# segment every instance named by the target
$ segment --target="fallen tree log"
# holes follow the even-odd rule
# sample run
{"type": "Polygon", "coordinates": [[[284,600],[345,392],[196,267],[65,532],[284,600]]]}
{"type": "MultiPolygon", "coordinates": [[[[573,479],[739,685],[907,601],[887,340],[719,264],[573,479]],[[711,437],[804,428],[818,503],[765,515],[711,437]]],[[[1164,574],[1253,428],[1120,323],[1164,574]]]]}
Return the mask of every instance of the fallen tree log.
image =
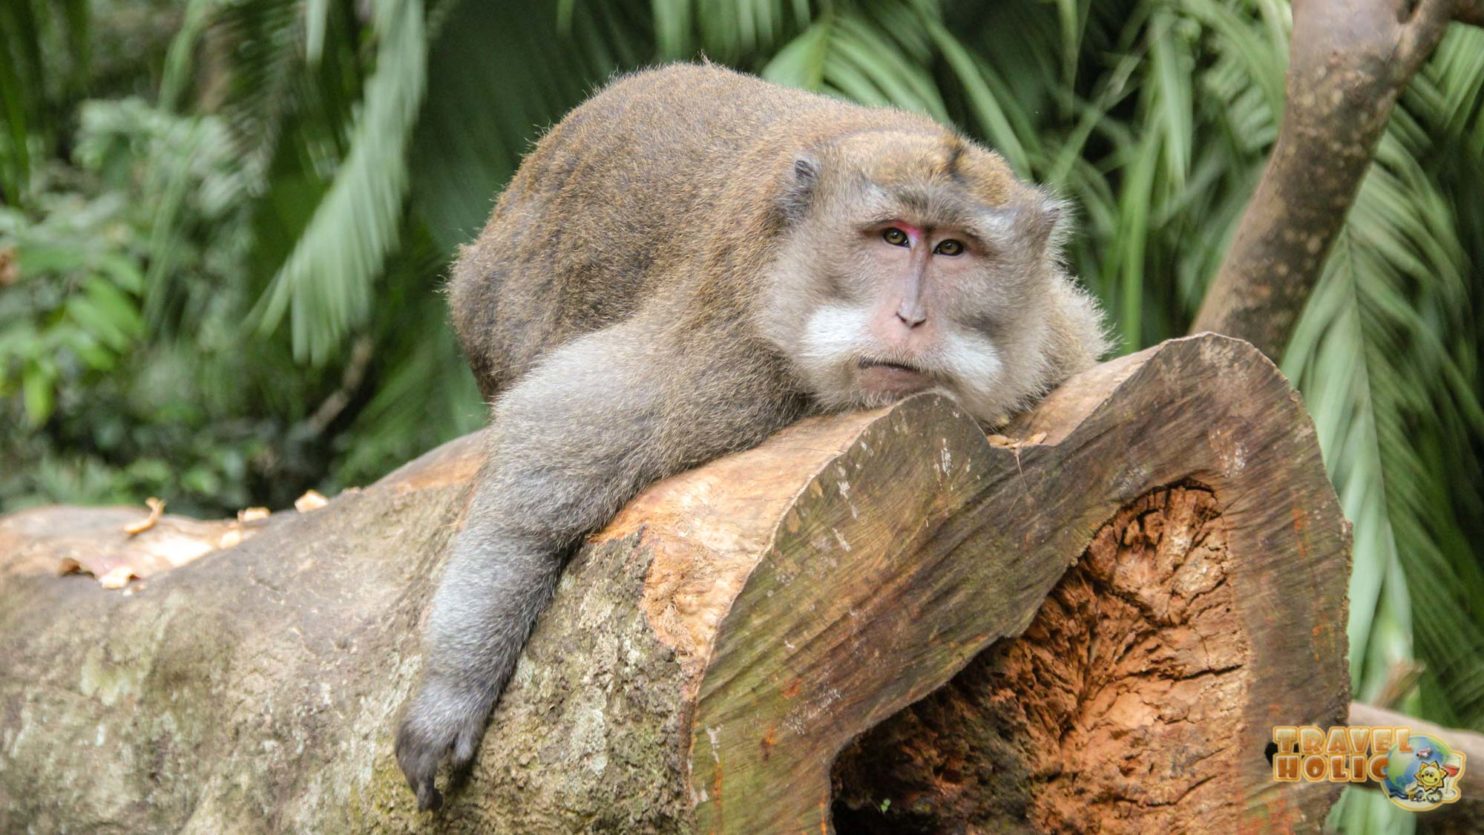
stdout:
{"type": "Polygon", "coordinates": [[[759,447],[652,486],[575,556],[496,713],[475,766],[438,816],[417,813],[390,753],[395,717],[418,673],[417,624],[467,500],[480,444],[465,437],[311,513],[276,513],[219,550],[113,591],[57,568],[104,555],[112,565],[159,536],[180,534],[176,519],[128,539],[114,510],[46,509],[0,518],[0,828],[222,831],[781,831],[1102,830],[1240,831],[1317,827],[1339,789],[1327,784],[1274,784],[1263,752],[1273,724],[1341,724],[1349,707],[1344,635],[1348,532],[1324,473],[1310,420],[1276,368],[1244,342],[1208,335],[1170,342],[1083,373],[991,440],[948,400],[924,395],[884,410],[805,421],[759,447]]]}

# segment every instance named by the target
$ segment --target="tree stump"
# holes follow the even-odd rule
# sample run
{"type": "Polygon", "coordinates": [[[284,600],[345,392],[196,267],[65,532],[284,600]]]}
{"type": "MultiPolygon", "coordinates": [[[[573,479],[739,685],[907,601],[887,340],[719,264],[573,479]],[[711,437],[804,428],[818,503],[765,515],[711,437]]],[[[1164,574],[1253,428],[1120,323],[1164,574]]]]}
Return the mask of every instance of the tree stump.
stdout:
{"type": "Polygon", "coordinates": [[[312,513],[278,513],[201,558],[110,591],[81,576],[57,576],[60,562],[117,564],[158,536],[179,535],[179,519],[127,538],[114,510],[47,509],[0,520],[0,828],[220,831],[894,831],[1242,831],[1318,827],[1338,789],[1325,784],[1273,784],[1264,751],[1273,724],[1341,724],[1349,704],[1344,635],[1348,532],[1324,472],[1311,423],[1277,369],[1246,343],[1205,335],[1167,343],[1081,374],[992,440],[948,399],[923,395],[881,410],[802,421],[758,447],[653,485],[576,555],[494,715],[478,760],[439,814],[418,814],[391,756],[392,728],[420,665],[416,627],[468,498],[480,444],[466,437],[312,513]]]}

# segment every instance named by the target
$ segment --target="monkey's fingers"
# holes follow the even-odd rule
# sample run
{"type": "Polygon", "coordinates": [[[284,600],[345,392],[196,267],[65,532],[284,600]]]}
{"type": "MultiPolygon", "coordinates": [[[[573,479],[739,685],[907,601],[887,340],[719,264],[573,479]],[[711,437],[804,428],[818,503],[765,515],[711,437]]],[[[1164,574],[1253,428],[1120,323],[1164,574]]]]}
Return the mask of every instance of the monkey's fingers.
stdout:
{"type": "Polygon", "coordinates": [[[419,811],[436,810],[442,806],[442,796],[435,787],[434,781],[439,765],[450,749],[449,743],[439,743],[419,734],[413,721],[404,721],[399,731],[396,744],[396,755],[398,763],[411,790],[415,793],[419,811]]]}
{"type": "Polygon", "coordinates": [[[479,748],[485,726],[483,719],[475,719],[471,718],[460,731],[455,741],[452,752],[452,765],[455,770],[462,770],[467,768],[472,762],[479,748]]]}
{"type": "Polygon", "coordinates": [[[417,798],[419,811],[436,811],[441,808],[443,800],[442,794],[436,789],[432,777],[427,777],[421,785],[414,787],[417,798]]]}

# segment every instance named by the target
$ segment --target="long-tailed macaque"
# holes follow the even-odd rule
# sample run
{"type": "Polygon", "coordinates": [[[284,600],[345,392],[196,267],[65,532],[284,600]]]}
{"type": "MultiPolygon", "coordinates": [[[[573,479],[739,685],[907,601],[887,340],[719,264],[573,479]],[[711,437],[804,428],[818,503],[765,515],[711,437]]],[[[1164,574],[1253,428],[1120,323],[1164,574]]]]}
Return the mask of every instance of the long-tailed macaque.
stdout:
{"type": "Polygon", "coordinates": [[[454,325],[494,415],[487,462],[426,621],[424,674],[397,736],[397,758],[423,809],[442,802],[433,780],[442,761],[469,762],[534,623],[552,595],[564,561],[583,536],[605,524],[638,491],[660,478],[750,446],[806,414],[882,405],[924,390],[948,394],[987,426],[997,424],[1094,360],[1105,347],[1099,312],[1060,265],[1062,209],[1054,198],[1018,180],[1000,157],[926,117],[896,110],[864,107],[775,85],[713,66],[677,65],[621,77],[561,120],[525,159],[477,240],[460,253],[449,290],[454,325]]]}

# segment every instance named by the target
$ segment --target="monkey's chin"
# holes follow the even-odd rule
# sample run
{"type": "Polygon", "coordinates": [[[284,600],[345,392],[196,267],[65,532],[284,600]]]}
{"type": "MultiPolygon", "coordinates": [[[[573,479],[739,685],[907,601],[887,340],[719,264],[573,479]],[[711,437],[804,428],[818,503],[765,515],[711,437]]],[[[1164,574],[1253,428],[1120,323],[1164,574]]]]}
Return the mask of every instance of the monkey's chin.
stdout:
{"type": "Polygon", "coordinates": [[[887,363],[863,363],[856,371],[857,385],[867,401],[880,403],[892,402],[929,389],[935,386],[935,381],[927,374],[907,366],[887,363]]]}

